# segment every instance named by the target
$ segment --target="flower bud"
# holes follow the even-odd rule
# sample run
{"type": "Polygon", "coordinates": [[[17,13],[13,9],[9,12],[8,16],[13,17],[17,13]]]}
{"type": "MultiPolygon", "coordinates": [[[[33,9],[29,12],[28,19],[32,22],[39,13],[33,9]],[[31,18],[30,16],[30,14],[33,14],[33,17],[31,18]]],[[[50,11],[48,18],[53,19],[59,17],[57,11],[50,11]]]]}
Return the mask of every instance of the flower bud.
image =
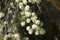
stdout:
{"type": "Polygon", "coordinates": [[[21,22],[21,26],[25,26],[25,22],[21,22]]]}
{"type": "Polygon", "coordinates": [[[30,26],[27,26],[26,29],[28,32],[30,30],[30,26]]]}
{"type": "Polygon", "coordinates": [[[32,20],[28,19],[26,21],[27,23],[31,23],[29,22],[32,20]]]}
{"type": "Polygon", "coordinates": [[[32,29],[35,29],[39,27],[35,24],[33,24],[32,27],[32,29]]]}

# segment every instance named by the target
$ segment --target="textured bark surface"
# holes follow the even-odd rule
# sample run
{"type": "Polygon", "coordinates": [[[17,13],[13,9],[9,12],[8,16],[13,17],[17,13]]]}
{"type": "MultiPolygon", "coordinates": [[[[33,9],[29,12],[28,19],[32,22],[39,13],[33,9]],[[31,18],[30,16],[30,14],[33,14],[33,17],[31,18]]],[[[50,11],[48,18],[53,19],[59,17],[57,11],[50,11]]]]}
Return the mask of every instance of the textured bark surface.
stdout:
{"type": "Polygon", "coordinates": [[[51,1],[56,7],[59,12],[60,10],[60,0],[51,0],[51,1]]]}

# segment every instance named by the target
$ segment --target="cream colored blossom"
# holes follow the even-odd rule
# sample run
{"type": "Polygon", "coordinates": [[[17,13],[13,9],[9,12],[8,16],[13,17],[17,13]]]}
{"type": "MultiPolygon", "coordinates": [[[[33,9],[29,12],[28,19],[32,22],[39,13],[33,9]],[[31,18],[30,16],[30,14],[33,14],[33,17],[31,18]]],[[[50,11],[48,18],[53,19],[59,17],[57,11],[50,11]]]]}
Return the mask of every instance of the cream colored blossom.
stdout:
{"type": "Polygon", "coordinates": [[[5,13],[1,12],[0,13],[0,18],[4,17],[5,15],[5,13]]]}
{"type": "Polygon", "coordinates": [[[21,22],[21,26],[25,26],[25,22],[21,22]]]}
{"type": "Polygon", "coordinates": [[[33,29],[31,29],[27,32],[30,34],[34,33],[33,32],[33,29]]]}
{"type": "Polygon", "coordinates": [[[25,11],[29,11],[30,7],[31,6],[27,5],[25,7],[25,11]]]}
{"type": "Polygon", "coordinates": [[[29,11],[25,12],[25,16],[28,17],[32,16],[31,15],[31,12],[27,12],[29,11]]]}
{"type": "Polygon", "coordinates": [[[26,19],[26,22],[29,23],[31,22],[31,19],[27,18],[29,19],[26,19]]]}
{"type": "Polygon", "coordinates": [[[40,20],[36,20],[35,23],[35,24],[39,25],[40,24],[40,20]]]}
{"type": "Polygon", "coordinates": [[[14,34],[14,37],[17,37],[15,38],[19,37],[19,34],[14,34]]]}
{"type": "Polygon", "coordinates": [[[30,30],[30,26],[27,26],[26,29],[28,32],[30,30]]]}
{"type": "Polygon", "coordinates": [[[32,22],[35,23],[36,19],[37,21],[37,16],[32,16],[34,17],[31,17],[32,22]]]}
{"type": "Polygon", "coordinates": [[[35,24],[33,24],[32,27],[32,29],[35,29],[39,27],[35,24]]]}
{"type": "Polygon", "coordinates": [[[32,11],[32,16],[36,16],[37,15],[33,12],[32,11]]]}
{"type": "Polygon", "coordinates": [[[40,31],[39,31],[41,35],[43,35],[47,32],[42,28],[41,27],[40,31]]]}
{"type": "Polygon", "coordinates": [[[35,31],[35,35],[39,35],[39,31],[35,31]]]}
{"type": "Polygon", "coordinates": [[[23,2],[19,2],[19,7],[20,9],[24,9],[24,7],[23,2]]]}

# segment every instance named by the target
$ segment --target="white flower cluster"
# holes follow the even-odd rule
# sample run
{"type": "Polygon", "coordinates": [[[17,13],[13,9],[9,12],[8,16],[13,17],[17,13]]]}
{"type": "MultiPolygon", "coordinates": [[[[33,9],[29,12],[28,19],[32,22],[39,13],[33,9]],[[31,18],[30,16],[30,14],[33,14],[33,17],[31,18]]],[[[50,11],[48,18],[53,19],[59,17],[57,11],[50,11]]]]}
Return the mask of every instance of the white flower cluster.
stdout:
{"type": "MultiPolygon", "coordinates": [[[[19,6],[19,8],[23,10],[25,5],[27,5],[25,8],[26,12],[27,11],[31,8],[26,4],[29,2],[33,4],[35,3],[39,3],[37,4],[41,3],[41,0],[27,0],[29,1],[25,0],[15,0],[15,2],[17,2],[19,6]]],[[[11,3],[9,4],[13,5],[13,3],[11,3]]]]}
{"type": "Polygon", "coordinates": [[[8,38],[11,38],[13,40],[20,40],[20,38],[19,34],[9,34],[4,36],[4,40],[8,40],[8,38]]]}
{"type": "Polygon", "coordinates": [[[35,35],[40,35],[40,34],[42,35],[45,34],[46,31],[43,28],[41,28],[43,26],[43,23],[40,20],[38,20],[37,15],[35,14],[35,12],[31,12],[29,11],[30,8],[29,5],[26,5],[24,11],[20,13],[20,15],[21,17],[20,17],[22,21],[21,22],[20,25],[25,27],[26,26],[26,29],[28,31],[29,34],[33,34],[33,32],[35,32],[35,35]],[[34,23],[32,25],[26,26],[26,24],[30,24],[31,22],[34,23]],[[24,18],[22,19],[22,17],[24,18]],[[25,19],[24,21],[23,19],[25,19]],[[26,7],[28,7],[26,8],[26,7]],[[28,8],[28,9],[27,9],[28,8]]]}
{"type": "Polygon", "coordinates": [[[41,35],[45,34],[45,30],[42,28],[40,28],[44,25],[43,24],[39,19],[38,21],[38,18],[35,12],[32,12],[29,5],[26,4],[29,2],[35,3],[38,2],[38,3],[42,1],[40,0],[27,0],[29,1],[25,0],[20,0],[22,1],[19,1],[18,5],[19,3],[19,7],[22,11],[21,10],[19,17],[20,15],[19,20],[20,18],[20,24],[22,27],[26,27],[26,31],[27,30],[29,34],[33,34],[34,31],[35,33],[35,35],[38,35],[43,34],[41,35]],[[31,24],[31,25],[26,26],[26,24],[31,24]],[[31,23],[32,21],[32,24],[31,23]]]}

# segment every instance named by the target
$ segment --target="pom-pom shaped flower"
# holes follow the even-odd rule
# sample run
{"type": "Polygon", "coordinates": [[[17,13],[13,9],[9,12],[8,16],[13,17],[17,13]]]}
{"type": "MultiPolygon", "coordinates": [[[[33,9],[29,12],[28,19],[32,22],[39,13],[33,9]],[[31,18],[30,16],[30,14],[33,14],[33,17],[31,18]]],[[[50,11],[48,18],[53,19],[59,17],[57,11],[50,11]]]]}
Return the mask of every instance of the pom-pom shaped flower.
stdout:
{"type": "Polygon", "coordinates": [[[37,16],[32,16],[31,19],[34,24],[37,19],[37,16]]]}
{"type": "Polygon", "coordinates": [[[35,35],[39,35],[39,31],[35,31],[35,35]]]}
{"type": "Polygon", "coordinates": [[[42,28],[41,27],[40,31],[39,31],[41,35],[43,35],[47,32],[42,28]]]}
{"type": "Polygon", "coordinates": [[[33,24],[32,27],[32,29],[35,29],[39,27],[35,24],[33,24]]]}
{"type": "Polygon", "coordinates": [[[27,32],[30,34],[34,33],[33,32],[33,29],[31,29],[27,32]]]}
{"type": "Polygon", "coordinates": [[[26,29],[28,32],[30,30],[30,26],[27,26],[26,29]]]}
{"type": "Polygon", "coordinates": [[[28,18],[26,21],[28,23],[32,22],[30,21],[32,20],[28,18]]]}
{"type": "Polygon", "coordinates": [[[0,13],[0,18],[4,17],[5,15],[5,13],[1,12],[0,13]]]}
{"type": "Polygon", "coordinates": [[[40,20],[36,20],[35,22],[38,26],[40,24],[40,20]]]}
{"type": "Polygon", "coordinates": [[[25,7],[25,11],[29,11],[30,7],[31,6],[27,5],[25,7]]]}
{"type": "Polygon", "coordinates": [[[29,11],[25,12],[25,16],[28,17],[32,16],[31,15],[31,12],[27,12],[29,11]]]}
{"type": "Polygon", "coordinates": [[[21,26],[25,26],[25,22],[21,22],[21,26]]]}
{"type": "Polygon", "coordinates": [[[23,2],[19,2],[19,8],[23,10],[24,8],[23,2]]]}

